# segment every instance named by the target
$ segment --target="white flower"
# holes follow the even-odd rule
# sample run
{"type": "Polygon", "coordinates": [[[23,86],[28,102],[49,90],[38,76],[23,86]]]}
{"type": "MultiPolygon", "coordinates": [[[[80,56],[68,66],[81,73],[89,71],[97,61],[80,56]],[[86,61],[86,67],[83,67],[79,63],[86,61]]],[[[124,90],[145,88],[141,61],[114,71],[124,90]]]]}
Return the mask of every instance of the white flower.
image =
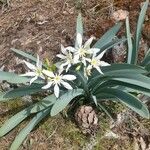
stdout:
{"type": "Polygon", "coordinates": [[[90,46],[94,38],[95,37],[92,37],[86,41],[84,45],[83,46],[83,41],[82,36],[79,32],[77,35],[76,41],[77,41],[76,49],[74,55],[75,53],[74,57],[74,61],[77,63],[81,61],[84,65],[85,67],[86,65],[86,59],[87,55],[88,55],[99,52],[100,49],[96,48],[90,48],[90,46]]]}
{"type": "Polygon", "coordinates": [[[60,69],[62,69],[66,66],[67,66],[66,71],[67,72],[71,66],[73,64],[74,64],[72,52],[74,52],[75,49],[72,47],[66,47],[65,49],[63,45],[61,45],[61,50],[62,54],[57,54],[57,58],[58,57],[62,59],[64,63],[63,62],[60,66],[60,69]]]}
{"type": "Polygon", "coordinates": [[[44,75],[42,73],[42,63],[39,59],[39,55],[37,55],[37,58],[36,65],[34,65],[26,61],[23,61],[30,70],[33,70],[30,72],[28,72],[20,76],[29,76],[34,77],[30,80],[30,84],[32,84],[36,79],[37,81],[38,77],[43,78],[41,79],[45,79],[44,75]]]}
{"type": "Polygon", "coordinates": [[[54,86],[54,93],[57,98],[59,97],[59,93],[60,89],[59,91],[59,86],[63,85],[65,88],[70,90],[71,89],[72,89],[71,85],[63,80],[66,80],[71,81],[76,79],[77,78],[73,75],[67,74],[68,75],[55,74],[52,72],[47,70],[43,70],[43,72],[47,77],[48,75],[48,81],[47,85],[43,86],[42,89],[47,89],[51,87],[52,86],[54,86]]]}
{"type": "Polygon", "coordinates": [[[87,61],[91,64],[86,68],[89,70],[91,70],[93,68],[97,69],[97,71],[99,71],[102,75],[103,73],[100,68],[102,66],[109,66],[110,64],[106,62],[102,61],[99,60],[103,57],[103,56],[105,52],[104,50],[102,53],[100,53],[97,57],[95,53],[93,54],[92,59],[87,59],[87,61]]]}

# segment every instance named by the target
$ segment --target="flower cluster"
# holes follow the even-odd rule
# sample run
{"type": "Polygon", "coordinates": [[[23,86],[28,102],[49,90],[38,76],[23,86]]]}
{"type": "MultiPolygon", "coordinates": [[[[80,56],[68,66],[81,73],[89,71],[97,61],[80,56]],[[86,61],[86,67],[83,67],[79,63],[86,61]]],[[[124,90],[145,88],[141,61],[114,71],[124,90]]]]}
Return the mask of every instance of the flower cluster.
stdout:
{"type": "Polygon", "coordinates": [[[41,88],[44,89],[49,89],[50,87],[54,87],[54,93],[56,97],[59,97],[60,90],[59,87],[62,86],[69,90],[73,88],[72,87],[68,82],[76,79],[76,77],[75,75],[67,74],[71,66],[76,64],[81,63],[84,65],[84,74],[87,78],[90,74],[92,69],[95,68],[99,73],[103,74],[100,67],[103,66],[108,66],[109,64],[105,62],[100,60],[103,56],[105,52],[105,51],[99,54],[97,53],[101,50],[97,48],[90,48],[92,42],[94,38],[95,37],[92,37],[83,44],[83,40],[81,34],[78,33],[77,36],[77,43],[75,47],[73,47],[69,46],[65,48],[62,44],[61,47],[61,54],[57,54],[57,58],[58,56],[61,60],[61,64],[56,72],[50,71],[42,68],[42,63],[40,60],[38,54],[37,56],[37,60],[36,65],[34,65],[28,62],[24,61],[24,62],[26,65],[31,71],[24,74],[21,76],[28,76],[32,77],[30,81],[30,85],[31,84],[36,80],[39,78],[40,78],[46,81],[46,85],[41,88]],[[63,76],[63,72],[67,72],[64,74],[63,76]]]}
{"type": "Polygon", "coordinates": [[[62,46],[61,45],[61,50],[62,54],[59,54],[56,56],[62,59],[62,63],[60,67],[62,70],[66,70],[67,73],[69,69],[72,65],[79,63],[82,63],[84,66],[85,70],[88,70],[90,73],[93,68],[98,69],[96,70],[100,72],[99,73],[103,74],[103,73],[100,68],[102,66],[106,66],[111,65],[105,62],[100,60],[103,56],[105,52],[106,51],[104,51],[98,55],[96,54],[101,50],[97,48],[90,48],[92,42],[94,38],[95,37],[92,37],[83,44],[83,39],[81,35],[81,34],[78,33],[77,36],[77,43],[76,47],[70,47],[70,46],[65,48],[62,46]]]}

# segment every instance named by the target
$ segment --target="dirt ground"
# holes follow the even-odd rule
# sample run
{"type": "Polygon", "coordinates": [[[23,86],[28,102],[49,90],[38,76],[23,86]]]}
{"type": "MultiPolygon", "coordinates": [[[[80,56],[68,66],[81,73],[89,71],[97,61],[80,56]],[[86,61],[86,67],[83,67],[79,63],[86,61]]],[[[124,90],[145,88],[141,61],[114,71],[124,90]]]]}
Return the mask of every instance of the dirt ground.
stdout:
{"type": "MultiPolygon", "coordinates": [[[[34,55],[37,53],[41,56],[42,59],[47,58],[50,60],[54,60],[56,55],[60,50],[60,46],[61,42],[65,46],[74,44],[75,30],[76,18],[79,11],[81,10],[83,18],[84,24],[85,39],[89,38],[92,34],[93,35],[98,38],[102,36],[104,32],[114,25],[116,22],[111,16],[114,11],[121,9],[129,11],[130,17],[130,22],[132,31],[134,32],[138,14],[139,14],[140,10],[140,5],[144,0],[82,0],[82,4],[80,0],[8,0],[0,0],[0,68],[4,65],[6,70],[14,70],[17,60],[15,56],[11,51],[10,48],[16,48],[30,53],[34,55]]],[[[74,142],[69,139],[65,138],[65,136],[59,135],[59,124],[58,129],[54,127],[53,130],[58,132],[53,133],[53,132],[48,135],[54,134],[52,139],[46,135],[45,127],[41,128],[45,125],[41,125],[40,127],[32,132],[25,143],[29,143],[24,145],[23,145],[21,149],[30,150],[30,149],[37,150],[53,149],[57,150],[72,149],[76,150],[83,146],[83,144],[79,144],[79,140],[84,138],[84,142],[88,140],[80,135],[79,139],[73,138],[74,142]],[[71,147],[72,142],[74,146],[76,142],[76,147],[71,147]]],[[[14,131],[0,141],[0,150],[7,150],[9,146],[17,131],[14,131]]],[[[143,33],[143,38],[145,42],[150,42],[150,19],[145,22],[145,27],[143,33]]],[[[126,31],[121,30],[120,34],[124,35],[126,31]]],[[[150,18],[150,14],[149,10],[146,17],[150,18]]],[[[108,146],[105,150],[107,149],[111,150],[112,148],[108,146]]],[[[1,117],[1,123],[5,117],[1,117]]],[[[56,126],[56,122],[58,121],[54,121],[54,126],[56,126]]],[[[63,119],[64,127],[66,122],[63,119]]],[[[116,150],[121,150],[119,146],[116,150]]],[[[74,131],[70,131],[71,133],[74,131]]]]}

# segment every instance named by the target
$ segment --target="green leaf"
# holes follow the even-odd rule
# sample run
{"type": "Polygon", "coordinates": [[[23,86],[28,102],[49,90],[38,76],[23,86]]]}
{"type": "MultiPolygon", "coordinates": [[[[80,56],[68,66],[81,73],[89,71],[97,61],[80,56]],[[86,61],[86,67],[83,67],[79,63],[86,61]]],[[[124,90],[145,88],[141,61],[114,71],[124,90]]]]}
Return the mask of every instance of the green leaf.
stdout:
{"type": "Polygon", "coordinates": [[[141,116],[145,118],[149,119],[149,112],[145,104],[143,103],[138,99],[134,96],[130,94],[117,89],[108,88],[103,90],[100,92],[104,92],[116,97],[118,99],[124,104],[130,108],[141,116]]]}
{"type": "Polygon", "coordinates": [[[133,57],[134,58],[133,54],[134,56],[133,49],[132,40],[131,35],[129,23],[129,19],[127,16],[126,21],[126,29],[127,37],[128,51],[127,63],[131,64],[132,60],[132,55],[133,57]]]}
{"type": "Polygon", "coordinates": [[[99,72],[97,75],[97,72],[92,74],[93,75],[89,78],[89,82],[88,85],[91,89],[96,88],[97,83],[98,84],[101,84],[102,82],[112,78],[113,77],[124,77],[130,75],[131,75],[131,76],[136,74],[147,73],[147,71],[143,68],[139,66],[128,64],[113,64],[110,66],[101,67],[101,69],[104,74],[104,75],[99,74],[99,72]]]}
{"type": "Polygon", "coordinates": [[[79,34],[83,35],[83,26],[81,13],[79,13],[77,19],[76,32],[77,33],[81,33],[79,34]]]}
{"type": "Polygon", "coordinates": [[[41,88],[45,85],[41,84],[33,84],[29,86],[20,87],[5,93],[6,94],[2,97],[7,98],[15,98],[23,96],[28,95],[42,91],[45,91],[41,88]]]}
{"type": "Polygon", "coordinates": [[[115,73],[124,72],[122,71],[126,72],[130,72],[138,74],[143,74],[148,72],[143,68],[143,67],[131,64],[129,64],[123,63],[125,64],[112,64],[109,66],[101,67],[101,68],[105,75],[105,73],[110,73],[111,75],[111,72],[117,72],[115,73]]]}
{"type": "Polygon", "coordinates": [[[104,50],[113,48],[113,47],[126,41],[126,38],[124,37],[120,38],[122,39],[118,39],[118,38],[111,41],[112,42],[107,43],[102,47],[98,53],[98,54],[104,51],[104,50]]]}
{"type": "Polygon", "coordinates": [[[50,106],[52,106],[56,101],[56,97],[53,95],[55,94],[48,96],[42,100],[30,106],[19,112],[6,121],[0,129],[0,137],[4,136],[6,134],[13,129],[26,118],[32,114],[32,113],[36,113],[45,109],[50,108],[50,106]]]}
{"type": "Polygon", "coordinates": [[[8,72],[0,71],[0,81],[6,80],[6,81],[10,83],[15,83],[15,84],[19,83],[17,84],[22,83],[26,83],[30,81],[30,79],[26,77],[20,76],[14,73],[10,72],[8,72]]]}
{"type": "Polygon", "coordinates": [[[98,106],[97,100],[96,96],[92,95],[92,98],[96,106],[98,106]]]}
{"type": "Polygon", "coordinates": [[[16,48],[11,48],[11,50],[19,55],[24,57],[25,58],[29,59],[35,62],[36,62],[37,59],[33,56],[27,53],[20,50],[14,49],[16,48]]]}
{"type": "Polygon", "coordinates": [[[47,109],[45,110],[41,112],[40,112],[34,116],[34,117],[24,129],[20,131],[18,135],[17,135],[10,148],[10,150],[17,150],[20,146],[23,141],[27,136],[39,122],[45,117],[47,116],[50,111],[50,109],[47,109]]]}
{"type": "Polygon", "coordinates": [[[72,89],[74,90],[70,90],[57,99],[57,100],[53,106],[51,110],[51,116],[55,116],[56,115],[60,112],[69,104],[71,100],[78,96],[83,94],[83,90],[81,89],[72,89]]]}
{"type": "Polygon", "coordinates": [[[149,64],[150,62],[150,49],[149,49],[146,54],[141,64],[141,66],[145,66],[149,64]]]}
{"type": "Polygon", "coordinates": [[[119,23],[117,24],[110,29],[96,42],[93,47],[95,48],[99,48],[100,49],[107,44],[112,41],[115,36],[119,30],[122,25],[122,23],[119,23]]]}
{"type": "Polygon", "coordinates": [[[117,77],[119,78],[115,77],[111,78],[114,80],[120,81],[131,84],[145,88],[150,90],[150,78],[143,75],[137,74],[138,75],[131,74],[133,75],[130,74],[128,75],[126,77],[126,75],[123,77],[117,77]]]}
{"type": "MultiPolygon", "coordinates": [[[[76,27],[76,35],[79,33],[83,36],[83,26],[81,13],[79,13],[77,18],[76,27]]],[[[77,37],[76,37],[75,48],[77,45],[77,37]]]]}
{"type": "Polygon", "coordinates": [[[141,33],[142,27],[144,20],[147,9],[148,8],[149,0],[147,0],[144,4],[142,8],[138,19],[136,32],[133,48],[133,53],[134,55],[132,57],[132,61],[131,62],[132,64],[136,64],[137,62],[138,52],[140,39],[141,37],[141,33]]]}
{"type": "Polygon", "coordinates": [[[150,96],[150,90],[142,87],[139,85],[139,86],[128,83],[123,82],[114,80],[107,80],[107,81],[101,84],[100,87],[99,87],[94,91],[93,92],[94,94],[98,94],[102,88],[111,87],[115,87],[119,89],[122,89],[123,91],[134,92],[138,93],[142,93],[148,96],[150,96]]]}
{"type": "Polygon", "coordinates": [[[33,84],[29,86],[20,87],[7,92],[1,92],[0,95],[0,102],[4,102],[14,98],[22,97],[23,96],[32,94],[42,91],[44,91],[42,88],[43,85],[42,84],[38,85],[40,84],[33,84]]]}
{"type": "Polygon", "coordinates": [[[51,106],[55,103],[57,99],[55,95],[53,94],[51,95],[46,97],[40,101],[33,105],[32,109],[30,111],[31,113],[35,113],[45,109],[51,106]]]}

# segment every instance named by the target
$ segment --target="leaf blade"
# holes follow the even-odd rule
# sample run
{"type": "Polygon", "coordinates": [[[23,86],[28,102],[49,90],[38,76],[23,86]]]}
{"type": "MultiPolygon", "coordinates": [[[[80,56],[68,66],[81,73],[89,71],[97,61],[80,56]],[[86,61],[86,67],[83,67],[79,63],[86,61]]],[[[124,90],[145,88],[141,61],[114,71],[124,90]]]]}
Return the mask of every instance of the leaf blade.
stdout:
{"type": "Polygon", "coordinates": [[[149,112],[145,104],[143,103],[138,99],[134,96],[130,94],[117,89],[108,88],[106,89],[105,89],[101,92],[105,92],[111,94],[111,95],[116,97],[118,99],[124,104],[131,109],[137,113],[141,116],[145,118],[149,119],[149,112]]]}
{"type": "Polygon", "coordinates": [[[82,89],[73,89],[75,90],[71,90],[66,93],[59,98],[58,98],[56,102],[53,106],[51,110],[51,116],[54,116],[63,110],[69,103],[72,99],[80,95],[82,95],[83,91],[82,89]]]}
{"type": "Polygon", "coordinates": [[[112,41],[112,40],[115,36],[116,34],[119,30],[122,25],[122,23],[119,23],[115,25],[104,34],[93,46],[95,48],[99,48],[100,50],[103,46],[112,41]]]}
{"type": "Polygon", "coordinates": [[[48,114],[50,110],[48,109],[47,109],[43,111],[38,113],[38,115],[37,113],[35,117],[33,117],[33,118],[24,129],[22,129],[18,135],[17,135],[10,148],[10,150],[17,150],[20,146],[23,141],[32,130],[47,114],[48,116],[48,114]]]}

